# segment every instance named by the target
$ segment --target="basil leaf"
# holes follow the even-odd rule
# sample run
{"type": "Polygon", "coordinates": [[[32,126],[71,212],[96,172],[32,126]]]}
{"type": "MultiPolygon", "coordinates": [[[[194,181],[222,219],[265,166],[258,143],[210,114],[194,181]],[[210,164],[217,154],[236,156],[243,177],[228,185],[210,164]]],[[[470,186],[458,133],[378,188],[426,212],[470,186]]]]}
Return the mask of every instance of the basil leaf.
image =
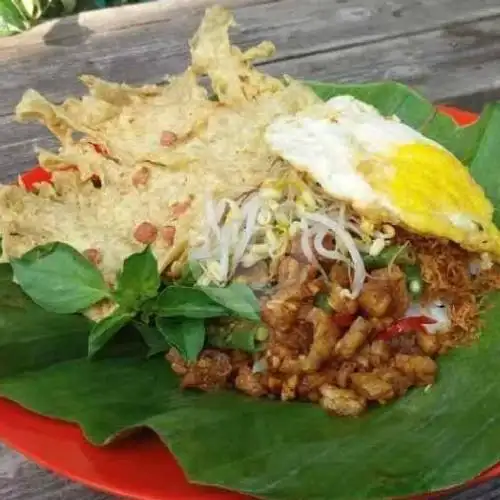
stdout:
{"type": "Polygon", "coordinates": [[[206,332],[203,319],[188,318],[178,319],[157,317],[156,322],[157,327],[169,344],[177,349],[180,355],[187,361],[195,361],[203,348],[205,342],[206,332]]]}
{"type": "Polygon", "coordinates": [[[74,313],[85,309],[105,298],[110,297],[111,293],[98,269],[93,265],[82,255],[69,245],[58,242],[39,246],[28,252],[22,257],[11,262],[14,273],[14,279],[34,302],[48,311],[63,314],[74,313]]]}
{"type": "Polygon", "coordinates": [[[151,307],[153,312],[162,317],[210,318],[215,317],[226,316],[227,312],[226,308],[212,300],[202,289],[173,285],[168,287],[160,294],[155,302],[151,307]]]}
{"type": "Polygon", "coordinates": [[[148,325],[140,321],[136,321],[134,324],[135,328],[139,331],[144,342],[148,346],[147,358],[151,357],[159,353],[168,351],[170,346],[165,337],[159,330],[148,325]]]}
{"type": "Polygon", "coordinates": [[[143,302],[156,296],[161,282],[156,258],[148,245],[142,252],[130,255],[124,262],[123,269],[118,277],[116,290],[114,294],[116,300],[122,308],[134,310],[138,309],[143,302]]]}
{"type": "Polygon", "coordinates": [[[113,338],[116,333],[128,323],[130,322],[133,317],[133,313],[118,309],[112,314],[101,321],[95,324],[91,331],[88,341],[88,357],[91,358],[99,351],[113,338]]]}
{"type": "Polygon", "coordinates": [[[242,283],[232,283],[225,287],[213,287],[209,286],[197,288],[202,291],[214,301],[218,303],[239,317],[257,321],[260,321],[260,304],[254,293],[250,287],[242,283]]]}

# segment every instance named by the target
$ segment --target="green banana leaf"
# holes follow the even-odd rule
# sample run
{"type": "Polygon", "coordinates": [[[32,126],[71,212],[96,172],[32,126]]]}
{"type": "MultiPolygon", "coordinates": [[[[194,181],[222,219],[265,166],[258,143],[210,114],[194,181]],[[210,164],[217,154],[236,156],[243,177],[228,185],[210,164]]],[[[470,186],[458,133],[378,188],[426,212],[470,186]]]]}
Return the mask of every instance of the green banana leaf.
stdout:
{"type": "MultiPolygon", "coordinates": [[[[41,362],[50,350],[52,338],[33,334],[33,328],[46,320],[34,304],[22,304],[30,314],[38,313],[38,323],[29,323],[28,314],[15,336],[9,336],[3,322],[9,311],[9,293],[0,296],[0,358],[8,365],[0,379],[0,394],[37,413],[79,423],[89,441],[102,446],[126,429],[145,426],[152,428],[176,456],[190,480],[200,483],[217,485],[270,499],[297,500],[366,499],[426,492],[464,482],[500,459],[500,385],[496,380],[500,346],[500,294],[492,294],[485,310],[480,340],[471,347],[458,349],[441,358],[438,383],[428,390],[416,389],[399,401],[374,409],[356,420],[331,417],[315,405],[255,400],[230,391],[208,394],[179,390],[176,377],[162,358],[144,359],[143,354],[86,361],[86,350],[70,349],[61,339],[54,355],[41,362]],[[38,361],[27,367],[22,360],[26,348],[38,361]],[[7,349],[10,356],[1,356],[7,349]]],[[[500,176],[497,171],[500,153],[500,104],[490,104],[476,124],[465,128],[457,127],[452,120],[435,111],[431,104],[404,86],[394,83],[384,83],[352,86],[310,83],[321,98],[348,93],[374,105],[386,114],[394,114],[447,147],[469,166],[476,180],[483,186],[496,207],[500,207],[500,176]]],[[[74,338],[69,328],[61,323],[52,326],[61,338],[74,338]]],[[[16,285],[5,283],[15,292],[16,285]]]]}

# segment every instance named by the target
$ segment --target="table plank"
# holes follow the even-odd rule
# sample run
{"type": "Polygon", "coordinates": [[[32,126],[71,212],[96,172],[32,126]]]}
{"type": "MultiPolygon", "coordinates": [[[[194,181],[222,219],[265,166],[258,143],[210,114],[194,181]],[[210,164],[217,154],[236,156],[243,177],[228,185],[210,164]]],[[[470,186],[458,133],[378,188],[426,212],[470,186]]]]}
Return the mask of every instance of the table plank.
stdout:
{"type": "MultiPolygon", "coordinates": [[[[390,2],[383,0],[358,0],[355,8],[341,0],[317,0],[313,2],[254,0],[239,0],[226,3],[233,5],[241,29],[235,32],[235,41],[246,47],[264,39],[272,39],[278,47],[277,55],[263,66],[274,74],[288,73],[297,77],[322,79],[326,81],[363,81],[377,79],[397,79],[412,84],[437,101],[462,100],[474,92],[477,99],[485,99],[500,88],[500,49],[498,27],[500,4],[497,0],[430,0],[390,2]]],[[[205,0],[190,2],[168,1],[88,13],[47,23],[25,34],[0,41],[0,63],[4,68],[5,77],[0,80],[0,182],[33,165],[35,145],[50,146],[48,133],[38,126],[11,125],[11,111],[27,87],[35,87],[52,99],[59,100],[68,95],[82,93],[82,88],[77,79],[79,74],[89,72],[105,78],[136,83],[143,81],[160,81],[165,74],[180,72],[187,64],[187,41],[199,23],[205,0]]]]}
{"type": "MultiPolygon", "coordinates": [[[[14,103],[18,101],[23,89],[35,86],[51,98],[61,99],[69,93],[80,93],[81,88],[76,80],[77,75],[89,71],[105,78],[132,82],[159,81],[165,74],[181,72],[187,61],[187,41],[197,27],[203,8],[179,8],[169,2],[149,4],[145,10],[138,5],[120,9],[120,16],[116,16],[116,9],[88,13],[49,23],[23,35],[0,42],[0,63],[8,62],[8,77],[0,80],[0,116],[10,113],[14,103]],[[136,22],[128,18],[135,13],[136,22]],[[121,23],[122,12],[127,14],[121,23]]],[[[332,9],[332,0],[317,0],[313,2],[301,2],[297,0],[283,0],[239,6],[235,1],[226,3],[236,6],[234,10],[242,29],[234,33],[234,40],[246,48],[264,39],[271,39],[279,50],[272,61],[281,62],[286,71],[294,67],[294,60],[317,55],[326,59],[338,53],[349,54],[352,47],[364,47],[367,43],[383,40],[388,51],[394,38],[412,36],[443,28],[458,34],[462,24],[500,15],[500,3],[496,0],[440,0],[405,0],[397,4],[380,0],[358,0],[355,7],[348,7],[344,0],[336,0],[332,9]]],[[[455,51],[454,42],[450,34],[450,51],[455,51]]],[[[343,65],[341,74],[349,76],[350,72],[343,65]]],[[[338,76],[334,71],[327,75],[332,78],[338,76]]],[[[301,77],[311,76],[304,72],[301,77]]],[[[400,65],[405,60],[396,60],[400,65]]],[[[364,73],[366,79],[371,73],[364,73]]]]}
{"type": "Polygon", "coordinates": [[[32,462],[28,461],[20,454],[9,449],[4,445],[0,444],[0,499],[5,500],[108,500],[114,498],[106,494],[97,492],[49,472],[32,462]]]}
{"type": "Polygon", "coordinates": [[[356,81],[395,80],[402,81],[420,90],[429,98],[435,101],[450,101],[473,93],[498,91],[500,84],[500,16],[496,15],[486,20],[455,23],[441,28],[404,37],[391,38],[365,45],[358,45],[334,52],[316,53],[295,59],[292,66],[289,61],[273,62],[263,65],[276,74],[288,73],[297,78],[306,75],[315,80],[349,82],[356,81]]]}

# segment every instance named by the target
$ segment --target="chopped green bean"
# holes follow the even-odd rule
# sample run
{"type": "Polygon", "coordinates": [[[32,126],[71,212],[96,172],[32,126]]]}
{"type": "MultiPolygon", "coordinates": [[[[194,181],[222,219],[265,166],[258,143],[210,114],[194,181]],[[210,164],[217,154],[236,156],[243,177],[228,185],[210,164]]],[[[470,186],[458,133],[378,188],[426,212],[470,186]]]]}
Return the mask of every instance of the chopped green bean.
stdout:
{"type": "Polygon", "coordinates": [[[365,265],[368,270],[388,267],[391,264],[409,264],[414,263],[408,247],[404,246],[395,245],[386,248],[377,255],[373,256],[368,254],[363,255],[363,260],[365,265]]]}
{"type": "Polygon", "coordinates": [[[321,309],[326,312],[330,313],[333,311],[332,308],[329,303],[329,297],[327,293],[321,292],[317,294],[316,294],[314,298],[314,306],[321,309]]]}
{"type": "Polygon", "coordinates": [[[406,277],[406,281],[408,290],[410,294],[414,300],[420,298],[423,292],[424,288],[424,283],[422,277],[420,266],[417,264],[410,264],[403,267],[406,277]]]}

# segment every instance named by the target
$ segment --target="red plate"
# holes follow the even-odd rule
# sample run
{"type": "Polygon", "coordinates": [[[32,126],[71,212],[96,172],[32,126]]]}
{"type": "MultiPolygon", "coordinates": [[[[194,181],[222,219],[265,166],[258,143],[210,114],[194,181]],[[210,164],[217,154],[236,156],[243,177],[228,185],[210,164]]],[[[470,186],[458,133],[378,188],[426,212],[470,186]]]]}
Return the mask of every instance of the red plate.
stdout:
{"type": "MultiPolygon", "coordinates": [[[[250,497],[213,488],[196,486],[188,483],[182,471],[169,452],[154,435],[145,433],[104,448],[95,447],[87,443],[76,425],[46,418],[30,412],[11,402],[0,398],[0,439],[9,446],[18,450],[27,457],[60,474],[100,490],[118,495],[141,500],[243,500],[250,497]]],[[[475,114],[443,106],[442,110],[451,115],[459,124],[469,124],[477,118],[475,114]]],[[[23,183],[28,186],[36,182],[48,180],[47,173],[38,168],[23,176],[23,183]]],[[[482,479],[500,476],[500,463],[482,475],[482,479]]]]}

